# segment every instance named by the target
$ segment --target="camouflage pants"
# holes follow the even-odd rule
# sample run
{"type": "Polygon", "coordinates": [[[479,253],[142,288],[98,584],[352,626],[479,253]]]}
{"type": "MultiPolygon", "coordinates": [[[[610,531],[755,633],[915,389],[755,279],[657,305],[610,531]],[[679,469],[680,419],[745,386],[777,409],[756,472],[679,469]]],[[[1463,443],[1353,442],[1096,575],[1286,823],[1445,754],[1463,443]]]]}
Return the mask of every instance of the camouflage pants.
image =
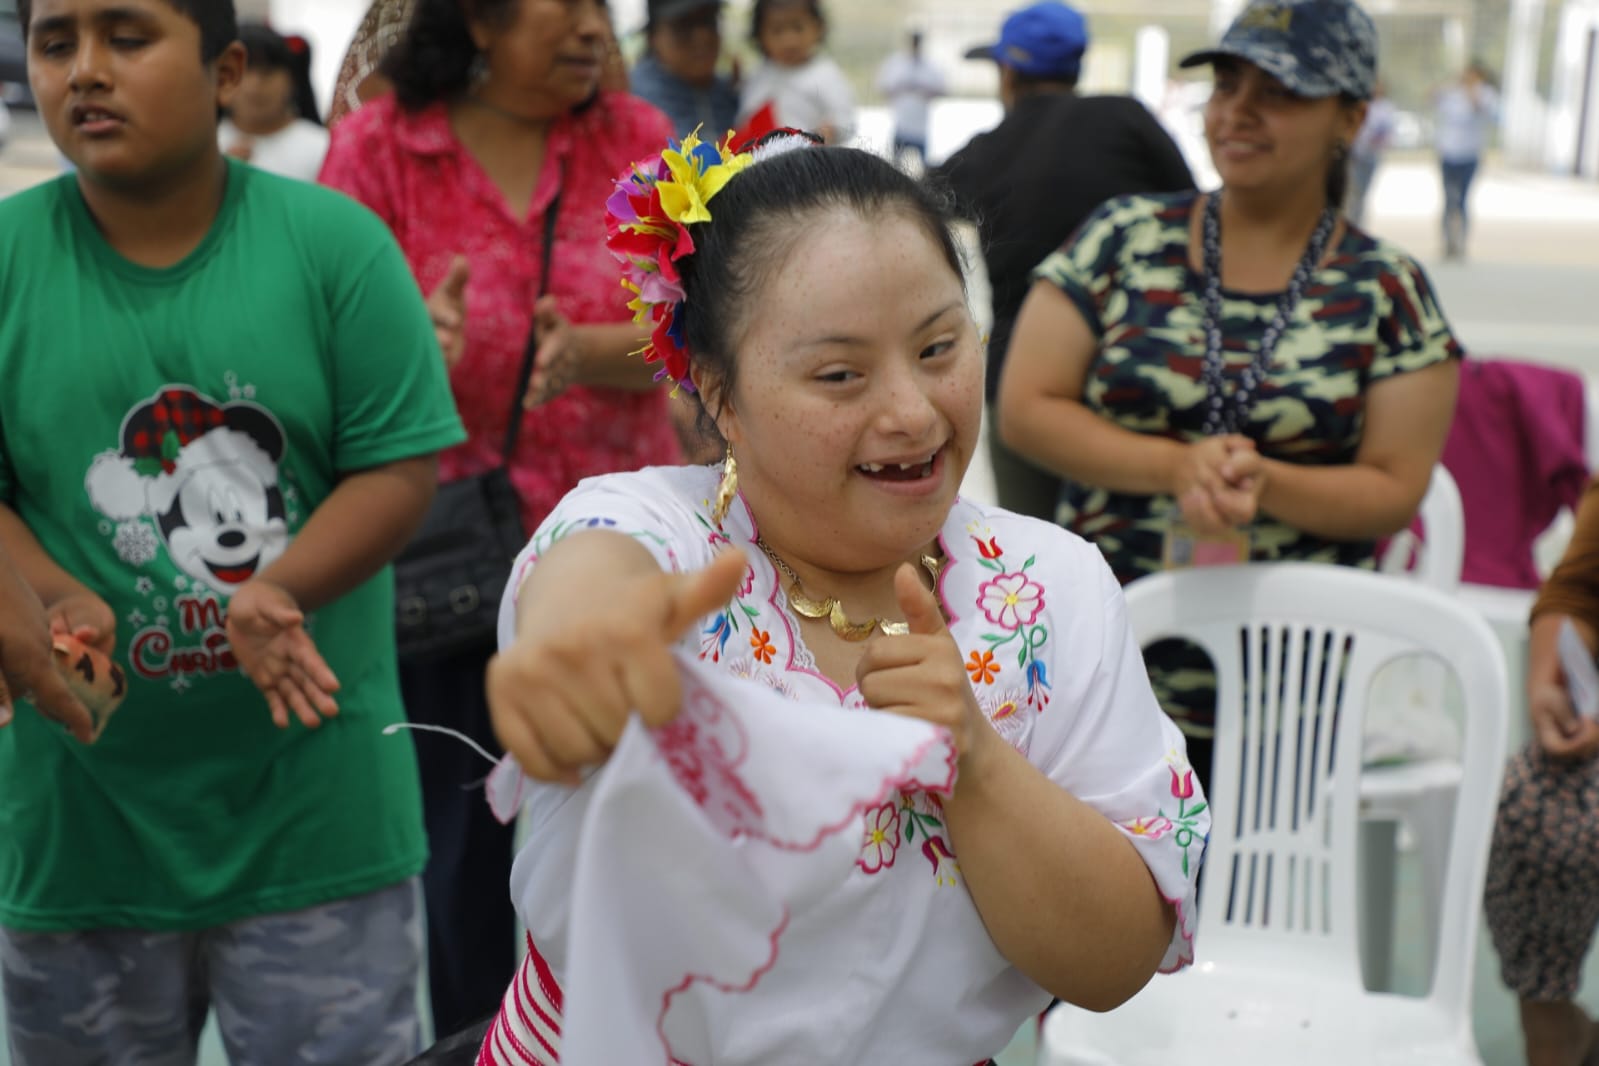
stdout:
{"type": "Polygon", "coordinates": [[[34,933],[0,929],[0,958],[11,1059],[14,1066],[193,1066],[206,1015],[212,1008],[233,1066],[394,1066],[413,1057],[422,1046],[417,997],[422,957],[422,923],[416,879],[383,890],[296,912],[262,916],[203,931],[179,933],[108,930],[66,933],[34,933]]]}

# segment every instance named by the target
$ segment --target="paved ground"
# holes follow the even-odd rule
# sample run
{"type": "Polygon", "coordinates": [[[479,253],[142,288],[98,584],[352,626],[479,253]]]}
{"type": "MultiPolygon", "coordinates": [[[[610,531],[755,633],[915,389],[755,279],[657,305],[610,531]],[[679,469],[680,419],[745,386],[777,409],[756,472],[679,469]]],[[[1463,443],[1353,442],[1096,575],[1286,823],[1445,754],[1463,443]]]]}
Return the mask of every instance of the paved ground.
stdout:
{"type": "MultiPolygon", "coordinates": [[[[1437,178],[1429,161],[1419,158],[1389,162],[1373,190],[1371,228],[1415,254],[1428,266],[1445,309],[1467,347],[1476,355],[1496,354],[1549,362],[1599,376],[1599,185],[1544,175],[1510,172],[1490,167],[1482,178],[1475,198],[1477,220],[1468,263],[1439,264],[1436,225],[1440,205],[1437,178]]],[[[1518,1066],[1522,1062],[1511,1000],[1498,983],[1495,959],[1485,942],[1477,962],[1475,1025],[1486,1066],[1518,1066]]],[[[0,198],[58,173],[58,160],[33,113],[17,112],[10,144],[0,151],[0,198]]],[[[1416,930],[1426,911],[1412,858],[1400,867],[1396,980],[1401,990],[1418,991],[1425,985],[1416,930]]],[[[1032,1035],[1025,1030],[1000,1062],[1005,1066],[1032,1063],[1032,1035]]],[[[991,474],[980,464],[968,478],[969,494],[992,498],[991,474]]],[[[202,1059],[207,1064],[223,1062],[215,1040],[208,1037],[202,1059]]],[[[987,297],[980,278],[973,294],[981,304],[987,297]]],[[[0,1047],[0,1066],[9,1061],[0,1047]]]]}

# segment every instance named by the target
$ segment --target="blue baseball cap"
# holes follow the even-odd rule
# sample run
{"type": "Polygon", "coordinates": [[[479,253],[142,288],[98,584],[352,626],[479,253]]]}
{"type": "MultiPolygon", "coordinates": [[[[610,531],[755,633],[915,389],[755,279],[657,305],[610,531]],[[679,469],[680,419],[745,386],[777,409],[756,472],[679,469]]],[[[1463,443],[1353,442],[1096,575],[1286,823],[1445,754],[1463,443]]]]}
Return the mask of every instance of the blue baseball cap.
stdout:
{"type": "Polygon", "coordinates": [[[1075,78],[1080,74],[1082,56],[1089,42],[1086,20],[1080,13],[1059,0],[1042,0],[1009,15],[1003,23],[999,42],[974,48],[964,53],[968,59],[990,59],[1025,76],[1037,78],[1075,78]]]}
{"type": "Polygon", "coordinates": [[[1183,68],[1209,64],[1224,58],[1237,58],[1259,67],[1297,95],[1313,99],[1345,94],[1362,100],[1372,97],[1377,77],[1377,31],[1371,16],[1352,0],[1254,0],[1239,14],[1216,47],[1191,54],[1180,61],[1183,68]]]}

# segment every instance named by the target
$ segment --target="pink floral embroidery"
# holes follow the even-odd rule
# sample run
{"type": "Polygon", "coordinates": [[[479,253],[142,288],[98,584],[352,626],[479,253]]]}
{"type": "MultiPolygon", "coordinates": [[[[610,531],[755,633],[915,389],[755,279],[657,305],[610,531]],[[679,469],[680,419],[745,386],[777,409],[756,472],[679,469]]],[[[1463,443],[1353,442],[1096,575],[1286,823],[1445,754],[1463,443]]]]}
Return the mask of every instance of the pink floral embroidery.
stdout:
{"type": "Polygon", "coordinates": [[[1147,816],[1119,823],[1132,835],[1152,840],[1158,840],[1172,831],[1174,826],[1170,819],[1163,816],[1147,816]]]}
{"type": "Polygon", "coordinates": [[[933,867],[935,879],[939,885],[952,887],[958,884],[958,865],[954,855],[947,844],[941,836],[933,836],[924,841],[921,851],[933,867]]]}
{"type": "Polygon", "coordinates": [[[866,874],[874,874],[893,865],[896,856],[899,841],[900,819],[899,807],[894,803],[886,803],[866,813],[863,849],[856,863],[866,874]]]}
{"type": "Polygon", "coordinates": [[[1025,573],[1004,574],[986,582],[979,589],[979,607],[990,622],[1007,630],[1015,631],[1034,622],[1044,608],[1044,591],[1042,586],[1030,580],[1025,573]]]}
{"type": "MultiPolygon", "coordinates": [[[[1036,562],[1036,556],[1030,556],[1013,572],[1005,559],[1005,552],[990,528],[974,525],[967,527],[979,549],[979,565],[997,575],[979,586],[978,607],[991,624],[1000,628],[1003,632],[983,634],[981,638],[996,655],[1003,649],[1015,649],[1017,666],[1022,673],[1026,686],[1026,704],[1041,713],[1051,700],[1051,684],[1046,663],[1039,653],[1049,640],[1047,625],[1037,623],[1045,607],[1044,587],[1030,579],[1027,573],[1036,562]]],[[[982,680],[968,663],[975,684],[982,680]]]]}
{"type": "Polygon", "coordinates": [[[1196,794],[1193,770],[1184,758],[1174,752],[1166,757],[1171,778],[1170,789],[1172,797],[1177,800],[1177,810],[1168,817],[1163,809],[1157,812],[1163,820],[1167,820],[1175,832],[1173,841],[1182,849],[1181,868],[1186,877],[1190,871],[1190,851],[1195,845],[1203,846],[1205,838],[1199,831],[1198,816],[1207,810],[1209,804],[1203,800],[1190,806],[1189,802],[1196,794]]]}
{"type": "Polygon", "coordinates": [[[732,836],[760,825],[764,816],[760,804],[737,771],[747,754],[747,740],[739,723],[715,697],[704,690],[691,694],[676,720],[654,731],[656,743],[677,781],[718,829],[732,836]]]}

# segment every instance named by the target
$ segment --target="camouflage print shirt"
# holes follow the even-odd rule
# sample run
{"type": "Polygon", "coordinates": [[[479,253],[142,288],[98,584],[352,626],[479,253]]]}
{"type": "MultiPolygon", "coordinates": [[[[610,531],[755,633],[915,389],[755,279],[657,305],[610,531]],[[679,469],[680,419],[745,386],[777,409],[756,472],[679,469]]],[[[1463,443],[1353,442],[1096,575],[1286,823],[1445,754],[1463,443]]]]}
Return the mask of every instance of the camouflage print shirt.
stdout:
{"type": "MultiPolygon", "coordinates": [[[[1202,438],[1206,392],[1202,379],[1203,277],[1189,262],[1189,227],[1200,196],[1193,192],[1116,198],[1102,205],[1067,244],[1040,265],[1034,276],[1055,283],[1077,306],[1101,342],[1084,386],[1086,406],[1127,429],[1186,442],[1202,438]]],[[[1335,465],[1353,462],[1361,439],[1366,389],[1377,381],[1463,355],[1420,266],[1399,249],[1350,226],[1325,264],[1312,277],[1277,349],[1245,431],[1266,457],[1305,464],[1335,465]]],[[[1066,482],[1058,515],[1061,524],[1097,544],[1123,584],[1160,569],[1165,535],[1178,510],[1174,498],[1120,493],[1066,482]]],[[[1369,567],[1375,558],[1373,541],[1330,541],[1262,515],[1250,529],[1254,560],[1303,560],[1369,567]]],[[[1223,332],[1228,375],[1232,381],[1247,366],[1275,312],[1278,296],[1223,292],[1223,332]]]]}

